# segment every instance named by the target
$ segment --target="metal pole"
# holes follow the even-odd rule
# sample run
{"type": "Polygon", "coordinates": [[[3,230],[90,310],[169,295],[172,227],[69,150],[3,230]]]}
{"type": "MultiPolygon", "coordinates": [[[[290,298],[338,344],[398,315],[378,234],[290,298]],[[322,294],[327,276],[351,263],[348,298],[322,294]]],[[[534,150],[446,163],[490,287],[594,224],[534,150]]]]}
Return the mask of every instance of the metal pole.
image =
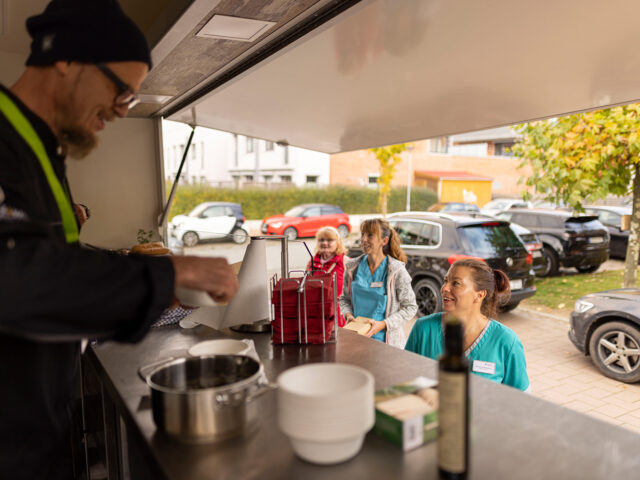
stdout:
{"type": "Polygon", "coordinates": [[[184,165],[191,145],[195,130],[195,126],[193,126],[191,131],[184,151],[182,157],[178,170],[176,177],[172,186],[170,194],[164,209],[159,219],[158,224],[159,227],[162,227],[171,207],[180,178],[182,170],[184,165]]]}
{"type": "Polygon", "coordinates": [[[411,199],[410,201],[411,194],[412,172],[412,153],[414,148],[414,144],[409,144],[407,147],[408,152],[409,150],[408,169],[407,188],[406,207],[406,211],[411,211],[411,205],[410,207],[411,199]]]}

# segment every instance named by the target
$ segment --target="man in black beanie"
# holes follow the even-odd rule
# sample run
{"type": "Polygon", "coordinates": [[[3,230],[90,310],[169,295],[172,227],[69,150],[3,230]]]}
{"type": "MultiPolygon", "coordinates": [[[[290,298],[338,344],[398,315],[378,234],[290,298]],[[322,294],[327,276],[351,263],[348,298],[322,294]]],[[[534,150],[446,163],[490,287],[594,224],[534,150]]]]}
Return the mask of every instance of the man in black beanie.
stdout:
{"type": "Polygon", "coordinates": [[[136,94],[151,65],[149,50],[143,35],[114,0],[53,0],[42,14],[30,18],[26,25],[33,40],[26,70],[10,89],[0,86],[0,288],[0,383],[4,386],[0,401],[0,479],[72,479],[70,455],[70,414],[81,339],[88,338],[134,342],[140,340],[172,300],[175,286],[205,290],[217,301],[230,301],[239,285],[227,260],[217,258],[120,256],[78,247],[78,223],[65,173],[65,155],[81,158],[97,145],[97,133],[116,117],[124,117],[136,101],[136,94]]]}

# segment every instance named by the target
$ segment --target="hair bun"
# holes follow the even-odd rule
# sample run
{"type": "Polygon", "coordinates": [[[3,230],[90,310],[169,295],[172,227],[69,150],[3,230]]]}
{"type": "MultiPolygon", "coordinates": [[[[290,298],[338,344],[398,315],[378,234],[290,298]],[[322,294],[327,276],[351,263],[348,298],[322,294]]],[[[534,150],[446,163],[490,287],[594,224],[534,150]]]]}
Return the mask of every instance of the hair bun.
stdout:
{"type": "Polygon", "coordinates": [[[494,278],[495,280],[496,292],[501,294],[510,291],[510,282],[506,274],[501,270],[497,269],[493,271],[494,278]]]}

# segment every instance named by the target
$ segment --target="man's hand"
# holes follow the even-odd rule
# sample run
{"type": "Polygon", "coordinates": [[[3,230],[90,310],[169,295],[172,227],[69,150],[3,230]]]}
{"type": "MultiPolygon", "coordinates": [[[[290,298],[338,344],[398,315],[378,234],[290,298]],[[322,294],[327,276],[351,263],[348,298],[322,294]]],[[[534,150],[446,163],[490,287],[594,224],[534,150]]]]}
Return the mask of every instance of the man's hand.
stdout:
{"type": "Polygon", "coordinates": [[[82,204],[75,203],[73,206],[80,225],[81,227],[90,217],[90,211],[88,207],[82,204]]]}
{"type": "Polygon", "coordinates": [[[190,256],[172,256],[171,259],[174,265],[175,277],[175,287],[183,287],[206,291],[216,302],[229,302],[235,295],[239,287],[238,281],[231,267],[225,259],[221,258],[213,258],[190,256]]]}
{"type": "Polygon", "coordinates": [[[369,319],[369,323],[371,327],[369,331],[366,335],[367,337],[371,337],[381,331],[385,329],[387,325],[385,321],[378,321],[371,319],[369,319]]]}
{"type": "Polygon", "coordinates": [[[346,313],[344,316],[345,322],[348,323],[355,320],[354,316],[350,313],[346,313]]]}

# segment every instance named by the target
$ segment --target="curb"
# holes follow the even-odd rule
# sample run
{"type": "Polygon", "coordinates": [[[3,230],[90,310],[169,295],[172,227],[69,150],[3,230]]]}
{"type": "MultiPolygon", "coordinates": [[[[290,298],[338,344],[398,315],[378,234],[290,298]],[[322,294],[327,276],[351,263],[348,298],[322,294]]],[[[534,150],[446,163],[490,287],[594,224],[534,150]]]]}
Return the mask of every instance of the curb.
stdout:
{"type": "Polygon", "coordinates": [[[561,321],[565,323],[569,323],[569,319],[570,318],[551,314],[544,312],[538,311],[527,307],[519,306],[517,310],[520,310],[528,313],[528,314],[540,316],[547,318],[556,320],[561,321]]]}

